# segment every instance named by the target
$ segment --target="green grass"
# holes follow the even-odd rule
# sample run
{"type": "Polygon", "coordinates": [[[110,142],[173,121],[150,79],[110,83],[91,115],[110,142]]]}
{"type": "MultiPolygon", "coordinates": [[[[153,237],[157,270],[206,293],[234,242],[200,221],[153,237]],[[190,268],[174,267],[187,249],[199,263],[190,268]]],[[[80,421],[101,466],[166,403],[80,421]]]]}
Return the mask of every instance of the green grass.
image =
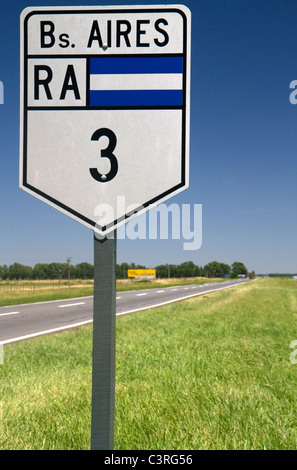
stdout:
{"type": "Polygon", "coordinates": [[[55,335],[19,343],[4,348],[4,365],[0,366],[0,414],[1,418],[0,427],[0,449],[71,449],[88,448],[89,440],[91,381],[91,356],[92,352],[91,343],[91,333],[89,329],[81,329],[59,335],[55,335]]]}
{"type": "Polygon", "coordinates": [[[87,287],[75,288],[65,288],[49,290],[37,290],[32,292],[28,292],[18,291],[11,293],[0,293],[0,307],[5,306],[16,305],[30,303],[58,300],[68,299],[72,298],[89,296],[93,295],[93,286],[91,287],[85,286],[87,287]]]}
{"type": "Polygon", "coordinates": [[[68,283],[68,281],[60,281],[54,280],[40,281],[36,280],[34,281],[0,281],[0,307],[5,306],[29,303],[65,299],[93,295],[93,280],[73,280],[68,283]]]}
{"type": "MultiPolygon", "coordinates": [[[[297,282],[289,279],[265,279],[166,306],[117,318],[116,396],[115,449],[297,449],[296,389],[297,365],[290,364],[290,342],[297,339],[297,282]]],[[[89,449],[90,443],[92,326],[47,337],[37,338],[4,347],[4,365],[0,366],[0,449],[89,449]]]]}

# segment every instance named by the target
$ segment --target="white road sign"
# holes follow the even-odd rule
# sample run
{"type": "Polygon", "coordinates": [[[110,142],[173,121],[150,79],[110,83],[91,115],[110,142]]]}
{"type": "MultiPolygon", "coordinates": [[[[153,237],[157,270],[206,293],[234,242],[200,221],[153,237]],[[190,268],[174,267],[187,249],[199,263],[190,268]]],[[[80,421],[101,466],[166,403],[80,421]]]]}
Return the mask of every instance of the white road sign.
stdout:
{"type": "Polygon", "coordinates": [[[184,5],[93,7],[28,7],[21,14],[21,123],[20,184],[21,188],[101,234],[106,234],[127,221],[171,197],[188,187],[190,67],[190,12],[184,5]],[[103,213],[106,205],[112,209],[103,213]]]}

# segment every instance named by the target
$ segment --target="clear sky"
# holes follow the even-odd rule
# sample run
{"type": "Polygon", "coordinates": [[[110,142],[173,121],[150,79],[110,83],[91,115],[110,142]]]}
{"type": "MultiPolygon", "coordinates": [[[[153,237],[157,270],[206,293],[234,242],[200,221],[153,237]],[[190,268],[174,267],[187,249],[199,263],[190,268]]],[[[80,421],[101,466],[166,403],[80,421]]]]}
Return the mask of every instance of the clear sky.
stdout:
{"type": "MultiPolygon", "coordinates": [[[[213,260],[230,264],[234,261],[243,261],[249,270],[260,272],[297,272],[297,106],[290,103],[290,82],[297,79],[297,4],[296,0],[197,0],[183,2],[192,12],[191,130],[190,153],[190,187],[167,202],[181,204],[203,204],[202,247],[195,251],[184,251],[183,246],[184,240],[118,240],[118,263],[125,261],[152,267],[164,263],[174,264],[190,260],[201,266],[213,260]]],[[[93,1],[45,1],[1,0],[0,35],[0,80],[4,85],[4,104],[0,104],[0,265],[18,262],[32,266],[39,262],[65,262],[71,256],[73,265],[84,261],[93,262],[93,235],[91,230],[18,188],[19,165],[19,15],[23,8],[37,4],[41,6],[96,5],[93,1]]],[[[142,3],[133,0],[110,2],[101,0],[100,5],[137,5],[142,3]]],[[[150,1],[150,5],[163,3],[150,1]]]]}

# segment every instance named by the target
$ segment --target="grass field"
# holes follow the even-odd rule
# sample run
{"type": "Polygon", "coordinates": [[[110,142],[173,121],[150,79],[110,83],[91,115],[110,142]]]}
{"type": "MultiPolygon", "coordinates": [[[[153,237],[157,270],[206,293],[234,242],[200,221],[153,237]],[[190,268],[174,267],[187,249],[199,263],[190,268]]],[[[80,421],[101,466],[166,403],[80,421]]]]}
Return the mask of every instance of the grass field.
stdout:
{"type": "MultiPolygon", "coordinates": [[[[52,300],[59,300],[63,299],[87,296],[93,295],[93,280],[73,280],[69,281],[52,280],[40,281],[36,280],[34,281],[0,281],[0,307],[4,306],[43,301],[52,300]]],[[[117,291],[136,290],[161,287],[173,285],[183,285],[191,283],[195,283],[199,284],[217,281],[222,281],[222,279],[192,278],[179,279],[172,278],[168,279],[144,280],[117,280],[117,291]]]]}
{"type": "MultiPolygon", "coordinates": [[[[290,342],[297,339],[297,281],[290,279],[264,279],[166,306],[117,318],[115,449],[297,449],[297,394],[296,390],[297,364],[290,363],[290,342]]],[[[92,326],[55,335],[38,338],[6,346],[4,350],[4,364],[0,366],[0,449],[89,449],[90,443],[92,326]]]]}

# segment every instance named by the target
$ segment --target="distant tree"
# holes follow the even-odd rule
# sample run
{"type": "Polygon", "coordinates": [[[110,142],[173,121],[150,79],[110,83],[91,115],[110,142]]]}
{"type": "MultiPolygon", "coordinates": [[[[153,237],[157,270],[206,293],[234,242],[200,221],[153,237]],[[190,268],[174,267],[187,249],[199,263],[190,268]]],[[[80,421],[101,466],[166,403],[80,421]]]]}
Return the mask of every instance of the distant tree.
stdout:
{"type": "Polygon", "coordinates": [[[4,266],[0,266],[0,278],[3,280],[9,279],[9,270],[7,265],[2,265],[4,266]]]}
{"type": "MultiPolygon", "coordinates": [[[[42,280],[49,279],[67,279],[69,269],[71,279],[92,279],[94,275],[94,266],[86,262],[80,263],[75,266],[64,263],[58,263],[54,262],[49,264],[45,263],[38,263],[32,268],[19,263],[15,263],[8,267],[6,265],[0,266],[0,279],[38,279],[42,280]]],[[[170,264],[164,264],[156,266],[156,278],[181,278],[202,276],[207,277],[223,277],[230,274],[232,278],[242,274],[248,275],[248,270],[242,262],[235,261],[231,267],[227,264],[216,261],[212,261],[204,266],[195,265],[193,261],[187,261],[178,265],[170,264]]],[[[146,266],[138,264],[125,262],[116,265],[116,279],[127,279],[129,269],[146,269],[146,266]]],[[[254,274],[253,270],[250,274],[254,274]]]]}
{"type": "MultiPolygon", "coordinates": [[[[169,276],[169,277],[174,278],[178,278],[182,277],[181,271],[180,269],[180,265],[176,265],[170,264],[171,265],[166,265],[167,269],[167,273],[169,268],[169,276]]],[[[167,278],[168,276],[168,275],[166,276],[167,278]]]]}
{"type": "Polygon", "coordinates": [[[17,279],[15,280],[24,279],[30,279],[32,275],[32,268],[15,262],[13,265],[9,266],[9,279],[17,279]]]}
{"type": "Polygon", "coordinates": [[[120,276],[120,278],[123,279],[127,279],[128,275],[128,269],[130,269],[130,265],[128,263],[124,262],[122,264],[121,262],[120,268],[120,272],[119,270],[120,276]]]}
{"type": "Polygon", "coordinates": [[[217,261],[213,261],[204,266],[204,275],[207,277],[219,277],[220,275],[220,265],[217,261]]]}
{"type": "Polygon", "coordinates": [[[48,264],[44,263],[39,263],[35,265],[32,271],[32,279],[44,280],[49,279],[49,271],[48,264]]]}
{"type": "Polygon", "coordinates": [[[246,275],[248,274],[248,271],[245,265],[241,262],[235,261],[232,265],[231,267],[232,273],[239,275],[241,274],[246,275]]]}
{"type": "Polygon", "coordinates": [[[204,266],[203,271],[203,275],[207,277],[224,277],[224,276],[229,274],[230,272],[230,266],[226,264],[215,261],[213,261],[204,266]]]}
{"type": "Polygon", "coordinates": [[[61,279],[63,274],[65,271],[67,264],[68,263],[59,263],[53,262],[48,265],[48,269],[49,279],[61,279]]]}
{"type": "Polygon", "coordinates": [[[123,279],[123,277],[120,264],[116,264],[116,279],[123,279]]]}
{"type": "Polygon", "coordinates": [[[199,267],[195,265],[192,261],[188,261],[183,263],[179,266],[179,268],[181,277],[193,277],[198,276],[200,275],[200,271],[199,267]]]}
{"type": "Polygon", "coordinates": [[[91,264],[86,262],[82,262],[82,263],[77,264],[74,268],[73,274],[71,271],[71,276],[72,278],[81,279],[93,279],[94,275],[94,266],[91,264]]]}
{"type": "Polygon", "coordinates": [[[165,264],[157,266],[156,267],[156,277],[159,278],[164,278],[173,277],[173,274],[172,269],[173,265],[167,265],[169,264],[164,265],[165,264]]]}
{"type": "Polygon", "coordinates": [[[220,277],[223,277],[230,274],[231,269],[229,265],[228,264],[220,263],[221,271],[220,277]]]}

